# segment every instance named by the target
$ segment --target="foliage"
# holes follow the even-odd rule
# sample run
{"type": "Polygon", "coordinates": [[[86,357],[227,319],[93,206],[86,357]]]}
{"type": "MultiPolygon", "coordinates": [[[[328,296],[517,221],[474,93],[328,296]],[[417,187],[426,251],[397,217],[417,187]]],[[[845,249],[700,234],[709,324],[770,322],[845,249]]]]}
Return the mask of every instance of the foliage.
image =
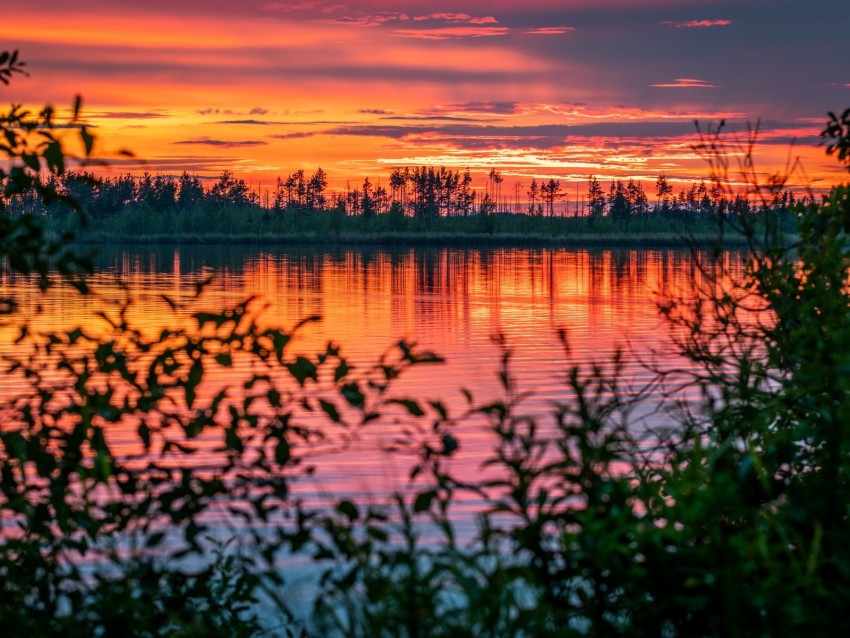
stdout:
{"type": "MultiPolygon", "coordinates": [[[[523,413],[525,395],[511,377],[511,350],[502,342],[501,399],[480,404],[468,390],[466,410],[452,415],[442,402],[393,394],[394,383],[411,367],[440,360],[403,342],[371,369],[354,370],[334,343],[313,356],[292,352],[293,330],[264,327],[250,299],[211,313],[201,299],[161,299],[168,328],[152,332],[133,326],[133,299],[107,300],[79,285],[98,305],[101,324],[62,330],[17,320],[17,339],[7,350],[5,373],[24,388],[4,406],[0,441],[0,615],[5,630],[33,635],[103,635],[118,631],[132,635],[254,635],[265,632],[334,636],[707,636],[832,635],[850,594],[850,461],[850,290],[850,186],[837,186],[827,197],[797,207],[799,242],[782,246],[782,220],[733,203],[716,220],[722,237],[731,229],[749,243],[749,263],[743,275],[726,271],[723,259],[701,261],[693,295],[661,302],[682,367],[657,369],[648,386],[626,384],[623,355],[588,369],[570,363],[569,335],[563,334],[564,394],[547,421],[523,413]],[[388,504],[336,500],[325,507],[304,504],[292,489],[322,464],[322,453],[343,449],[384,418],[404,425],[392,447],[416,454],[408,488],[388,504]],[[309,558],[321,573],[311,623],[303,626],[279,596],[286,574],[278,560],[295,554],[309,558]],[[486,422],[494,447],[475,478],[457,473],[452,460],[463,445],[459,424],[486,422]],[[470,497],[483,504],[472,533],[456,529],[453,509],[470,497]],[[665,395],[664,427],[635,416],[648,397],[665,395]],[[222,543],[212,522],[222,520],[237,540],[222,543]],[[238,386],[215,380],[222,369],[240,378],[238,386]]],[[[35,119],[13,112],[2,123],[13,172],[4,174],[4,188],[36,189],[42,199],[57,195],[36,178],[42,159],[51,173],[61,175],[49,111],[35,119]],[[32,148],[28,134],[43,141],[32,148]]],[[[21,248],[2,243],[12,267],[51,283],[54,264],[65,274],[63,255],[27,260],[43,243],[43,228],[24,217],[9,224],[31,224],[33,240],[21,248]]],[[[711,188],[731,201],[729,157],[717,130],[699,140],[715,173],[711,188]]],[[[779,205],[786,182],[778,175],[748,192],[765,209],[779,205]]],[[[824,135],[833,153],[850,146],[845,126],[834,115],[824,135]]],[[[227,175],[217,196],[244,195],[237,180],[227,175]]],[[[612,188],[619,207],[640,194],[622,185],[612,188]]],[[[756,176],[747,151],[739,170],[756,176]]],[[[494,224],[492,210],[484,210],[480,223],[494,224]]],[[[659,200],[670,193],[659,178],[659,200]]],[[[422,201],[425,219],[434,202],[422,201]]]]}
{"type": "MultiPolygon", "coordinates": [[[[66,281],[96,304],[99,324],[70,328],[38,326],[38,316],[18,316],[15,299],[6,300],[8,319],[2,329],[18,333],[3,353],[4,374],[22,389],[3,398],[0,437],[0,591],[0,616],[6,629],[17,634],[90,636],[120,630],[127,635],[248,635],[258,629],[255,607],[264,573],[279,582],[273,561],[285,547],[304,545],[306,515],[291,525],[285,519],[298,508],[289,493],[291,482],[311,472],[304,456],[346,445],[389,399],[390,383],[408,367],[439,360],[403,343],[371,370],[353,370],[332,343],[317,355],[291,354],[291,340],[300,326],[315,320],[312,316],[291,330],[260,327],[252,298],[210,313],[191,299],[161,298],[165,328],[151,332],[132,325],[133,299],[106,299],[91,289],[77,267],[81,263],[65,245],[70,236],[50,241],[38,217],[4,216],[2,249],[12,271],[37,277],[43,289],[66,281]],[[235,530],[242,521],[275,521],[271,534],[256,528],[220,553],[219,560],[209,563],[208,557],[221,540],[208,525],[223,518],[235,530]],[[241,385],[216,387],[209,379],[211,370],[233,370],[241,385]],[[326,424],[307,417],[311,413],[323,415],[326,424]]],[[[60,201],[76,211],[79,203],[57,190],[55,179],[41,180],[43,167],[54,178],[64,177],[66,152],[48,106],[37,118],[15,106],[2,120],[3,148],[12,168],[1,175],[5,193],[33,195],[44,204],[60,201]]],[[[77,130],[89,155],[94,140],[82,125],[77,130]]],[[[228,177],[219,190],[222,197],[230,197],[236,182],[228,177]]],[[[198,296],[208,282],[197,282],[198,296]]]]}
{"type": "MultiPolygon", "coordinates": [[[[390,514],[400,525],[379,526],[392,540],[375,548],[374,518],[329,521],[335,558],[348,566],[328,577],[318,608],[325,635],[364,636],[706,636],[831,635],[850,594],[850,559],[846,539],[850,531],[850,434],[848,430],[850,342],[849,187],[837,186],[821,203],[798,207],[800,240],[793,248],[779,245],[770,225],[755,224],[748,209],[720,219],[748,238],[751,259],[742,275],[726,271],[722,261],[702,261],[693,297],[664,300],[660,308],[670,322],[674,345],[686,364],[681,369],[660,368],[647,388],[625,387],[619,356],[608,369],[568,367],[564,400],[555,407],[550,426],[522,413],[522,395],[511,379],[507,349],[501,374],[506,399],[486,405],[471,404],[468,416],[487,417],[496,444],[481,470],[495,470],[494,478],[469,482],[451,472],[442,456],[425,454],[413,474],[422,486],[419,494],[390,514]],[[449,512],[465,495],[486,503],[472,541],[459,545],[449,512]],[[651,393],[669,396],[667,427],[649,427],[634,418],[634,409],[651,393]],[[351,548],[351,538],[370,538],[351,548]]],[[[700,147],[717,166],[728,161],[717,137],[700,147]]],[[[754,184],[752,196],[779,197],[783,180],[773,177],[766,186],[754,184]]],[[[717,172],[717,188],[724,187],[723,176],[717,172]]]]}

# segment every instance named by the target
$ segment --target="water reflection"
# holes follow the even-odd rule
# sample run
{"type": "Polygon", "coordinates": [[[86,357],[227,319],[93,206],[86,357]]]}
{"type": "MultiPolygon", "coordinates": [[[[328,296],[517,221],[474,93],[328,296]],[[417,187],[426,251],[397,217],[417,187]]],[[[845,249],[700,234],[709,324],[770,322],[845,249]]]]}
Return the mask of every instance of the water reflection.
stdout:
{"type": "MultiPolygon", "coordinates": [[[[625,372],[637,383],[648,374],[636,359],[665,348],[667,328],[656,307],[657,300],[686,293],[701,275],[690,252],[679,250],[425,249],[276,250],[230,247],[160,247],[106,248],[100,254],[94,284],[101,298],[82,297],[64,288],[41,295],[32,284],[5,271],[0,282],[0,294],[17,296],[24,315],[33,315],[37,305],[44,309],[35,321],[52,329],[99,325],[94,317],[105,299],[119,299],[125,296],[116,279],[124,281],[134,301],[132,321],[152,330],[159,330],[170,315],[163,295],[180,302],[195,295],[195,282],[215,274],[200,304],[214,310],[252,295],[268,303],[262,321],[286,327],[313,313],[324,318],[301,333],[294,348],[316,353],[329,339],[341,344],[349,359],[367,365],[398,339],[412,339],[446,357],[446,365],[413,369],[396,390],[420,398],[438,398],[455,407],[464,403],[458,389],[468,387],[482,401],[498,394],[497,372],[501,354],[490,338],[502,333],[514,351],[513,371],[521,389],[534,392],[523,408],[536,415],[550,411],[552,402],[565,398],[564,373],[567,365],[607,359],[619,346],[627,346],[635,357],[625,372]],[[566,361],[555,333],[566,329],[571,343],[571,358],[566,361]]],[[[383,455],[380,444],[394,438],[391,422],[369,430],[374,440],[322,459],[320,473],[307,489],[318,494],[387,495],[405,483],[410,465],[405,460],[383,455]]],[[[493,442],[485,429],[471,422],[460,431],[461,451],[454,462],[460,475],[475,477],[493,442]]],[[[129,454],[138,443],[130,428],[127,435],[113,435],[129,454]]],[[[239,387],[239,371],[216,371],[230,387],[239,387]]],[[[742,267],[744,255],[728,252],[723,258],[732,270],[742,267]]],[[[21,388],[7,378],[0,399],[10,399],[21,388]]],[[[1,348],[14,349],[12,332],[4,330],[1,348]]]]}
{"type": "MultiPolygon", "coordinates": [[[[134,312],[141,323],[161,328],[165,295],[178,300],[192,296],[195,282],[214,272],[204,303],[214,307],[249,296],[258,296],[269,304],[262,321],[287,327],[308,315],[320,315],[324,321],[301,335],[299,346],[311,350],[331,339],[343,345],[348,355],[368,362],[398,339],[412,339],[449,359],[439,377],[416,380],[422,392],[444,395],[464,385],[485,389],[491,384],[499,353],[489,340],[496,333],[505,335],[517,354],[517,375],[543,396],[549,396],[556,385],[554,378],[563,367],[555,334],[558,329],[567,330],[576,362],[605,358],[618,346],[628,345],[638,350],[663,346],[666,327],[657,312],[656,300],[686,292],[699,274],[690,251],[679,250],[424,249],[262,249],[247,247],[155,247],[107,247],[99,254],[96,287],[107,296],[121,296],[113,278],[116,274],[127,284],[137,300],[134,312]]],[[[89,322],[98,302],[58,290],[43,298],[20,279],[6,273],[1,282],[5,293],[15,292],[30,309],[41,302],[46,310],[41,320],[51,326],[89,322]]],[[[740,265],[744,256],[730,252],[724,257],[731,265],[740,265]]]]}

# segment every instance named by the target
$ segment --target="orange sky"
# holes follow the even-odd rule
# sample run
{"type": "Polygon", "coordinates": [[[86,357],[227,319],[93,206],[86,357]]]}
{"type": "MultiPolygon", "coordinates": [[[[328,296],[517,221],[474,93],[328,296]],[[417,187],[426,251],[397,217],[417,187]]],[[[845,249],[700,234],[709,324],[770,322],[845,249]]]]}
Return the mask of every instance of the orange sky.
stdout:
{"type": "Polygon", "coordinates": [[[640,0],[490,2],[297,0],[280,2],[204,0],[127,2],[45,0],[4,9],[2,48],[19,48],[32,74],[3,90],[7,102],[70,104],[74,95],[83,94],[87,120],[98,128],[102,156],[127,147],[147,162],[143,167],[116,158],[111,169],[214,176],[228,168],[265,189],[294,170],[325,168],[335,189],[369,176],[385,179],[392,166],[430,164],[472,169],[478,175],[499,167],[509,185],[539,177],[564,179],[568,192],[591,174],[653,181],[661,172],[680,182],[705,176],[706,164],[694,152],[694,119],[709,125],[724,117],[733,132],[761,118],[763,131],[756,158],[766,173],[781,169],[789,156],[800,156],[814,186],[835,182],[839,176],[816,143],[827,112],[850,105],[850,46],[845,38],[825,36],[850,18],[848,2],[828,0],[816,13],[795,0],[707,1],[640,0]]]}

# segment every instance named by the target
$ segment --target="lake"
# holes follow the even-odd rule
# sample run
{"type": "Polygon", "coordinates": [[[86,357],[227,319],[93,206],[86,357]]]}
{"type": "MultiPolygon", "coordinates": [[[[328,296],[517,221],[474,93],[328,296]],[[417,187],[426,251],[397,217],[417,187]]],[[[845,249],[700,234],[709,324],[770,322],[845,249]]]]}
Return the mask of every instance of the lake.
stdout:
{"type": "MultiPolygon", "coordinates": [[[[93,283],[99,298],[82,297],[64,288],[42,295],[24,278],[3,274],[0,293],[16,296],[35,327],[70,328],[79,324],[94,332],[104,325],[94,314],[107,302],[128,296],[134,299],[129,315],[134,324],[151,333],[169,326],[169,307],[163,296],[177,303],[189,303],[195,294],[195,282],[213,276],[196,306],[216,311],[255,295],[261,323],[288,328],[311,314],[322,318],[300,329],[292,345],[294,351],[316,354],[333,340],[355,366],[366,367],[402,339],[439,354],[446,363],[414,368],[397,383],[396,393],[410,398],[443,400],[455,413],[466,405],[460,389],[467,388],[481,402],[501,396],[497,374],[503,352],[492,338],[500,334],[513,354],[511,369],[520,391],[530,392],[521,409],[543,421],[555,402],[566,400],[565,374],[569,367],[608,361],[619,348],[626,352],[625,380],[637,387],[653,378],[643,363],[673,360],[667,323],[660,315],[657,304],[673,296],[688,295],[701,276],[692,254],[686,250],[615,249],[611,250],[522,249],[280,248],[158,246],[154,247],[106,247],[100,251],[93,283]],[[571,352],[566,356],[557,336],[562,329],[568,337],[571,352]]],[[[294,492],[308,503],[342,497],[379,504],[408,484],[411,455],[390,455],[385,448],[397,438],[398,419],[367,427],[354,443],[318,451],[315,474],[294,492]]],[[[461,476],[480,477],[480,465],[493,445],[491,435],[480,421],[459,422],[455,431],[460,447],[453,463],[461,476]]],[[[468,498],[453,513],[461,529],[468,528],[480,503],[468,498]]],[[[132,428],[112,435],[116,450],[132,455],[138,443],[132,428]]],[[[236,366],[233,370],[216,372],[223,383],[238,386],[247,371],[236,366]]],[[[2,396],[7,400],[21,391],[20,380],[9,377],[3,385],[2,396]]],[[[744,255],[730,252],[722,257],[731,270],[742,267],[744,255]]],[[[2,331],[4,354],[14,353],[13,332],[8,326],[2,331]]],[[[651,405],[636,417],[634,427],[644,427],[643,418],[662,419],[651,405]]],[[[217,457],[212,449],[196,456],[193,463],[214,464],[217,457]]],[[[231,521],[218,521],[222,538],[235,532],[231,521]]]]}
{"type": "MultiPolygon", "coordinates": [[[[109,247],[100,250],[93,287],[106,299],[120,299],[125,294],[115,282],[120,277],[135,300],[131,315],[135,323],[153,330],[165,327],[169,310],[161,295],[183,302],[195,294],[194,283],[210,275],[215,276],[197,306],[216,310],[254,295],[262,302],[261,322],[286,328],[313,314],[322,319],[303,328],[293,343],[294,350],[316,353],[330,340],[340,345],[344,354],[362,367],[403,339],[443,356],[445,364],[414,369],[401,382],[398,389],[418,398],[434,398],[455,406],[462,405],[460,388],[468,388],[481,400],[499,396],[498,374],[501,352],[493,337],[501,334],[513,353],[512,368],[520,389],[534,394],[525,404],[533,414],[548,412],[552,402],[564,398],[564,373],[570,365],[607,361],[619,347],[629,355],[628,376],[636,383],[651,376],[637,361],[669,356],[668,328],[656,304],[672,296],[687,294],[700,273],[689,250],[616,249],[612,250],[414,248],[307,249],[235,247],[109,247]],[[557,331],[567,331],[571,357],[565,357],[557,331]]],[[[23,313],[33,315],[38,304],[43,308],[35,324],[54,327],[95,326],[99,302],[62,289],[43,296],[21,278],[4,274],[1,293],[18,295],[23,313]]],[[[336,458],[328,470],[329,489],[334,490],[332,476],[345,477],[348,489],[357,484],[363,492],[387,489],[400,478],[383,474],[355,459],[336,458]]],[[[742,264],[742,254],[726,254],[728,264],[742,264]]],[[[487,444],[476,436],[475,446],[466,441],[465,450],[487,444]]]]}

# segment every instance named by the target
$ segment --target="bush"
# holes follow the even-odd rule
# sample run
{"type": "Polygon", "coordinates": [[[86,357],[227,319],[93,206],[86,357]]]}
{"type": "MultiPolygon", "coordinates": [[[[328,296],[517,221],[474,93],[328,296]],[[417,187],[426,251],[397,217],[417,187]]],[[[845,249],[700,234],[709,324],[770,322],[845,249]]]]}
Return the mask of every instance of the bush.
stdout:
{"type": "MultiPolygon", "coordinates": [[[[265,633],[256,606],[274,607],[273,631],[283,635],[404,636],[699,636],[832,635],[850,596],[850,460],[850,319],[848,294],[850,187],[840,185],[821,201],[799,210],[799,244],[779,246],[780,230],[748,211],[719,220],[748,241],[750,260],[742,277],[725,271],[722,260],[700,262],[702,280],[693,297],[663,302],[677,350],[689,364],[680,370],[660,369],[649,387],[625,386],[622,355],[588,370],[569,365],[569,339],[561,335],[568,368],[564,399],[553,409],[551,428],[522,413],[523,394],[510,375],[510,351],[503,343],[502,400],[479,405],[470,394],[467,412],[452,416],[442,403],[392,395],[393,382],[410,367],[440,360],[403,343],[369,370],[353,370],[333,343],[313,357],[291,352],[292,331],[261,327],[248,300],[209,313],[195,300],[162,299],[169,328],[154,334],[131,325],[132,298],[116,304],[90,293],[85,274],[89,263],[47,237],[37,217],[3,217],[1,250],[12,269],[35,276],[42,288],[67,283],[99,304],[99,327],[42,330],[15,316],[16,299],[3,300],[5,312],[17,321],[18,335],[3,372],[24,381],[24,389],[4,405],[0,436],[0,620],[15,635],[252,635],[265,633]],[[312,510],[292,497],[291,484],[313,471],[312,455],[355,440],[363,426],[401,413],[409,426],[405,449],[418,453],[408,492],[400,492],[391,507],[343,501],[312,510]],[[310,626],[297,621],[280,595],[283,555],[307,555],[323,572],[310,626]],[[449,461],[461,444],[454,425],[472,417],[487,420],[495,443],[478,482],[455,475],[449,461]],[[675,420],[663,429],[635,427],[634,409],[661,391],[675,420]],[[472,539],[460,540],[451,515],[453,504],[468,494],[485,502],[472,539]],[[224,547],[209,529],[210,513],[223,511],[243,535],[224,547]],[[240,371],[242,386],[217,385],[211,370],[240,371]],[[213,446],[216,463],[196,462],[200,450],[213,446]]],[[[14,110],[0,118],[12,168],[0,174],[5,194],[31,191],[50,203],[62,197],[36,175],[41,165],[57,176],[64,172],[64,149],[47,108],[37,117],[14,110]]],[[[850,139],[846,116],[832,116],[824,135],[845,162],[850,139]]],[[[729,166],[717,138],[703,139],[713,166],[729,166]]],[[[768,199],[784,185],[776,178],[754,192],[768,199]]],[[[10,76],[17,57],[0,56],[0,80],[10,76]]],[[[92,138],[83,127],[75,130],[90,153],[92,138]]]]}

